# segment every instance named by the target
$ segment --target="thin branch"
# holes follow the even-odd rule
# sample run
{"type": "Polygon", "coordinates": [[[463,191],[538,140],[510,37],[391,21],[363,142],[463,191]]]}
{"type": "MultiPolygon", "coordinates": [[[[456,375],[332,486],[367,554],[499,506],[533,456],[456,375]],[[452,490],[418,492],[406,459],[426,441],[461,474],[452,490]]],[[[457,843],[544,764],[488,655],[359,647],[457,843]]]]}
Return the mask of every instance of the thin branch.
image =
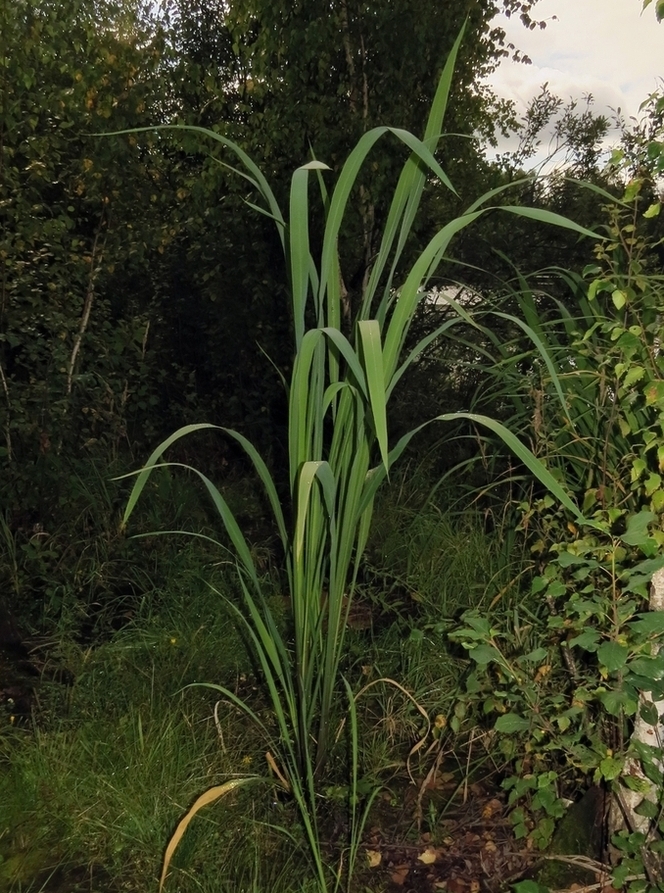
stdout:
{"type": "Polygon", "coordinates": [[[103,255],[103,245],[99,254],[99,262],[95,264],[99,240],[104,224],[104,212],[102,216],[94,239],[90,261],[90,272],[81,320],[70,358],[67,374],[66,395],[71,395],[74,370],[81,343],[89,322],[94,299],[94,287],[96,278],[100,268],[103,255]]]}
{"type": "Polygon", "coordinates": [[[342,31],[342,37],[346,60],[348,68],[350,83],[349,99],[352,114],[356,114],[357,106],[355,83],[355,67],[350,40],[348,9],[347,0],[343,0],[340,4],[340,15],[342,31]]]}
{"type": "Polygon", "coordinates": [[[13,453],[10,428],[11,403],[8,386],[4,370],[0,362],[0,377],[7,404],[7,419],[5,427],[5,437],[7,448],[7,453],[8,459],[11,463],[13,453]]]}

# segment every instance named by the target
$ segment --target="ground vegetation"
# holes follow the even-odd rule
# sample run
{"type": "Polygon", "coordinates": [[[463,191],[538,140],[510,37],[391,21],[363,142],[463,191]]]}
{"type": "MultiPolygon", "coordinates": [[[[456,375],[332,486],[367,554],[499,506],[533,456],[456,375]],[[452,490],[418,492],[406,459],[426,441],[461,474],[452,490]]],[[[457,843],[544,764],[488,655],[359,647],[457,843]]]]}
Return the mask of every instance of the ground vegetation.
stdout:
{"type": "MultiPolygon", "coordinates": [[[[662,360],[662,96],[651,95],[609,156],[601,151],[607,120],[542,90],[522,123],[478,81],[511,48],[491,22],[497,3],[294,4],[174,0],[161,6],[86,0],[63,5],[21,1],[0,9],[0,891],[155,891],[503,891],[664,889],[661,744],[663,614],[650,580],[664,569],[664,392],[662,360]],[[560,153],[556,174],[536,178],[528,165],[552,120],[560,153]],[[494,160],[487,149],[497,131],[517,126],[522,138],[516,154],[494,160]]],[[[504,8],[538,28],[536,4],[506,0],[504,8]]]]}

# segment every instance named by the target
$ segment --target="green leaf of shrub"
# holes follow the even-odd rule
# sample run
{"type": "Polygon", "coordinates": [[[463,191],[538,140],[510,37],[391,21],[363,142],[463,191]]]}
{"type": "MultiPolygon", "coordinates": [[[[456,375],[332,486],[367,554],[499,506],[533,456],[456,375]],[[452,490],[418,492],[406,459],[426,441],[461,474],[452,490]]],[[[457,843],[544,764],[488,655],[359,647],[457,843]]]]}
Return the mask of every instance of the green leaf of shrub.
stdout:
{"type": "Polygon", "coordinates": [[[620,690],[599,692],[599,699],[603,705],[606,712],[613,716],[619,716],[623,712],[628,715],[633,715],[636,711],[638,704],[635,698],[630,696],[628,692],[620,690]]]}
{"type": "Polygon", "coordinates": [[[537,576],[533,578],[531,585],[531,594],[536,594],[542,591],[547,588],[549,581],[545,578],[541,576],[537,576]]]}
{"type": "Polygon", "coordinates": [[[645,369],[641,366],[632,366],[627,373],[623,381],[623,386],[627,389],[642,379],[645,374],[645,369]]]}
{"type": "Polygon", "coordinates": [[[636,814],[642,816],[653,819],[657,818],[659,814],[659,806],[648,799],[644,799],[635,809],[636,814]]]}
{"type": "Polygon", "coordinates": [[[590,563],[597,567],[597,562],[590,562],[585,557],[577,555],[567,551],[564,551],[559,554],[557,561],[560,567],[566,568],[577,565],[590,563]]]}
{"type": "Polygon", "coordinates": [[[651,472],[645,482],[644,487],[645,493],[647,497],[651,497],[655,491],[660,488],[662,481],[661,476],[657,473],[651,472]]]}
{"type": "Polygon", "coordinates": [[[547,650],[543,647],[539,647],[520,658],[519,662],[528,663],[538,663],[543,661],[547,658],[548,654],[547,650]]]}
{"type": "Polygon", "coordinates": [[[642,760],[642,768],[647,778],[654,784],[661,787],[664,780],[664,775],[657,765],[651,760],[642,760]]]}
{"type": "Polygon", "coordinates": [[[549,888],[542,885],[533,880],[524,880],[512,885],[515,893],[549,893],[549,888]]]}
{"type": "Polygon", "coordinates": [[[620,579],[624,581],[623,592],[639,592],[639,594],[646,595],[641,590],[645,584],[649,583],[654,573],[664,566],[664,556],[657,558],[649,558],[632,567],[621,572],[620,579]]]}
{"type": "Polygon", "coordinates": [[[625,646],[619,644],[618,642],[606,642],[599,646],[597,653],[599,661],[610,672],[614,672],[625,667],[629,653],[629,649],[625,646]]]}
{"type": "Polygon", "coordinates": [[[479,664],[482,665],[486,665],[492,661],[500,659],[500,653],[495,647],[486,644],[482,644],[469,651],[469,656],[479,664]]]}
{"type": "Polygon", "coordinates": [[[589,652],[593,652],[597,651],[600,638],[599,632],[593,628],[586,628],[579,635],[569,640],[568,645],[570,647],[579,647],[589,652]]]}
{"type": "Polygon", "coordinates": [[[642,180],[638,178],[634,178],[626,187],[623,197],[623,202],[632,202],[636,198],[640,191],[643,184],[642,180]]]}
{"type": "Polygon", "coordinates": [[[637,615],[638,619],[628,624],[632,631],[638,634],[647,636],[652,635],[660,635],[664,633],[664,612],[656,611],[651,612],[645,612],[637,615]]]}
{"type": "Polygon", "coordinates": [[[517,714],[509,713],[498,718],[494,727],[495,730],[506,734],[510,734],[526,730],[530,727],[530,723],[525,719],[517,714]]]}
{"type": "Polygon", "coordinates": [[[490,636],[490,628],[488,618],[480,616],[480,615],[473,611],[468,611],[463,614],[462,619],[470,628],[483,636],[490,636]]]}
{"type": "Polygon", "coordinates": [[[664,655],[658,655],[654,657],[641,656],[628,664],[627,669],[632,673],[650,680],[659,680],[664,679],[664,655]]]}
{"type": "Polygon", "coordinates": [[[623,290],[615,289],[612,294],[612,299],[613,303],[617,310],[621,310],[625,305],[627,301],[626,295],[623,290]]]}
{"type": "Polygon", "coordinates": [[[611,781],[619,776],[623,767],[623,761],[612,757],[607,757],[599,763],[599,772],[601,773],[601,777],[608,781],[611,781]]]}
{"type": "Polygon", "coordinates": [[[648,701],[643,703],[639,711],[640,716],[648,725],[655,726],[658,724],[659,720],[658,710],[651,701],[648,701]]]}
{"type": "Polygon", "coordinates": [[[625,785],[629,789],[636,792],[644,794],[648,792],[651,788],[650,783],[645,779],[638,776],[626,775],[621,779],[621,783],[625,785]]]}
{"type": "Polygon", "coordinates": [[[630,517],[627,523],[627,529],[625,534],[620,539],[628,545],[639,546],[644,545],[649,538],[648,533],[648,527],[656,518],[655,514],[649,511],[642,511],[637,514],[630,517]]]}
{"type": "Polygon", "coordinates": [[[630,686],[632,690],[641,693],[647,692],[651,698],[658,701],[664,698],[664,681],[653,680],[630,673],[625,676],[625,684],[630,686]]]}
{"type": "Polygon", "coordinates": [[[565,584],[560,581],[554,581],[549,585],[548,595],[553,598],[557,598],[558,597],[566,594],[567,590],[565,584]]]}

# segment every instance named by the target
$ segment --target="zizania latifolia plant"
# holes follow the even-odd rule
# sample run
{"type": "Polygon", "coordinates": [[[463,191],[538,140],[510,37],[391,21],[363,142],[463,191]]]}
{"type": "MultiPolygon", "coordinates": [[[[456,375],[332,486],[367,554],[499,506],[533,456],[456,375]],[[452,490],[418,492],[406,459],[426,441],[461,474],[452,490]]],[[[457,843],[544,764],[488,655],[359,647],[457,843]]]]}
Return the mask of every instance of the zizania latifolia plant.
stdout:
{"type": "MultiPolygon", "coordinates": [[[[246,611],[233,607],[255,650],[276,722],[276,732],[231,690],[211,685],[245,711],[265,737],[269,764],[276,778],[238,777],[204,793],[183,818],[167,849],[161,881],[163,885],[173,851],[192,817],[202,806],[240,786],[261,781],[280,786],[296,801],[320,890],[336,889],[351,877],[364,823],[358,813],[358,734],[352,689],[339,672],[346,625],[360,560],[366,544],[376,491],[421,425],[389,448],[386,406],[397,382],[428,345],[454,324],[448,320],[403,357],[407,331],[419,304],[454,235],[494,207],[489,204],[505,186],[487,193],[437,233],[398,283],[397,273],[427,179],[435,177],[443,188],[454,189],[433,154],[439,140],[461,34],[444,68],[422,141],[404,130],[378,126],[361,137],[343,167],[331,195],[326,194],[322,172],[330,168],[316,159],[296,170],[292,177],[289,213],[284,216],[262,172],[238,146],[215,132],[189,127],[233,151],[245,169],[239,171],[266,204],[257,209],[274,219],[289,268],[295,356],[288,392],[290,512],[285,513],[265,462],[247,439],[233,430],[218,428],[241,446],[255,467],[272,509],[283,547],[292,612],[294,642],[286,641],[271,611],[247,542],[220,491],[202,472],[191,468],[207,489],[235,551],[246,611]],[[396,138],[410,150],[395,189],[379,249],[348,336],[342,332],[344,301],[337,243],[359,170],[378,139],[396,138]],[[337,729],[332,707],[343,692],[349,703],[350,781],[348,788],[350,840],[336,867],[326,864],[319,826],[324,776],[337,729]],[[311,172],[316,173],[326,217],[320,257],[314,257],[310,245],[309,189],[311,172]]],[[[467,412],[439,415],[443,422],[463,417],[491,429],[576,517],[579,511],[552,476],[511,432],[491,419],[467,412]]],[[[163,467],[164,452],[180,438],[213,425],[190,425],[177,431],[154,450],[135,482],[123,519],[126,525],[153,469],[163,467]]],[[[503,211],[593,235],[567,219],[546,211],[510,206],[503,211]]],[[[460,316],[470,321],[463,308],[457,307],[460,316]]]]}

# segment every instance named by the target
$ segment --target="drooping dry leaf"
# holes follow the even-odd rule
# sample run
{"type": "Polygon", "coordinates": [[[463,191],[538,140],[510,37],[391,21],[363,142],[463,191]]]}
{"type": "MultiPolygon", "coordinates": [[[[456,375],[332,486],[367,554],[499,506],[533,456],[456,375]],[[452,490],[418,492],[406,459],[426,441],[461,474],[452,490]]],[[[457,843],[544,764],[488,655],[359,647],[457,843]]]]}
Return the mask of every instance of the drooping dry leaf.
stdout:
{"type": "Polygon", "coordinates": [[[269,766],[278,778],[287,792],[290,792],[291,788],[289,783],[280,770],[276,763],[272,754],[268,751],[265,755],[269,766]]]}
{"type": "Polygon", "coordinates": [[[178,824],[166,848],[159,885],[159,893],[163,890],[172,857],[189,824],[194,817],[203,807],[212,803],[229,793],[246,784],[265,780],[257,776],[250,776],[242,778],[233,779],[221,785],[214,786],[201,794],[178,824]]]}

